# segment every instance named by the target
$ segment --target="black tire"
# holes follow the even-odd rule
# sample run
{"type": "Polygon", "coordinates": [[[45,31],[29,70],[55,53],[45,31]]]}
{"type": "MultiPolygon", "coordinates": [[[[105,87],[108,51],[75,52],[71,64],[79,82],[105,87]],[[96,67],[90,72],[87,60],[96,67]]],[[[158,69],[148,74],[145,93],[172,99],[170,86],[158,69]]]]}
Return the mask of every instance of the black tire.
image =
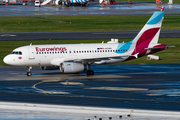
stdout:
{"type": "Polygon", "coordinates": [[[31,72],[27,72],[27,76],[31,76],[33,74],[31,72]]]}
{"type": "Polygon", "coordinates": [[[94,71],[92,70],[87,70],[87,75],[94,75],[94,71]]]}

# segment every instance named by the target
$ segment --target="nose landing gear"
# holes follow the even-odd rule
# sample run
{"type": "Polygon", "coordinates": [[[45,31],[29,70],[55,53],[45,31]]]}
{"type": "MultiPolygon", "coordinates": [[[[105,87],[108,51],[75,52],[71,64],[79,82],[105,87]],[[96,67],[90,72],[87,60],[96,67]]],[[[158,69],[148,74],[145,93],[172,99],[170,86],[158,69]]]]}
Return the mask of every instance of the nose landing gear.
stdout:
{"type": "Polygon", "coordinates": [[[30,65],[28,68],[27,76],[31,76],[32,75],[31,71],[32,67],[30,65]]]}

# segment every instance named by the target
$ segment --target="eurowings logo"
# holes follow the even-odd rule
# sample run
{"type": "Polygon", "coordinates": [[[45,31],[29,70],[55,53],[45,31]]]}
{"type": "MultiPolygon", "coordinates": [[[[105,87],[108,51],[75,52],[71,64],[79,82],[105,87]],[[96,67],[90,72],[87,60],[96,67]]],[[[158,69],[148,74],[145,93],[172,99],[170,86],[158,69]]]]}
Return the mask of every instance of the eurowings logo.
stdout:
{"type": "Polygon", "coordinates": [[[36,47],[35,50],[36,48],[36,52],[50,51],[59,51],[63,52],[67,50],[66,47],[60,47],[46,48],[42,48],[36,47]]]}

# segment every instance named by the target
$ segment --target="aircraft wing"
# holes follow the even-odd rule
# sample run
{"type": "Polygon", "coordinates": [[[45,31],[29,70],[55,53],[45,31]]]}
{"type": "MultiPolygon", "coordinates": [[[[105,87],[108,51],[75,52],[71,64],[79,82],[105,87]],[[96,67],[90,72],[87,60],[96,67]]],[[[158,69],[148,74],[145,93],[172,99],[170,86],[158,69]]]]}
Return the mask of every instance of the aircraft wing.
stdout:
{"type": "Polygon", "coordinates": [[[138,54],[140,53],[137,53],[133,55],[122,55],[116,56],[102,57],[94,58],[96,57],[86,57],[79,59],[75,57],[73,58],[56,58],[51,61],[51,64],[57,66],[61,65],[60,64],[60,63],[67,62],[73,62],[87,64],[103,64],[107,63],[104,61],[108,60],[112,60],[121,59],[127,58],[131,56],[136,57],[134,58],[138,58],[138,54]]]}
{"type": "Polygon", "coordinates": [[[123,59],[125,57],[133,56],[137,58],[136,56],[138,55],[125,55],[123,56],[115,56],[107,57],[93,58],[94,57],[90,58],[92,57],[87,58],[77,59],[76,58],[72,59],[65,59],[64,62],[77,62],[87,64],[92,64],[96,62],[96,63],[100,64],[104,64],[105,62],[105,60],[119,59],[123,59]]]}

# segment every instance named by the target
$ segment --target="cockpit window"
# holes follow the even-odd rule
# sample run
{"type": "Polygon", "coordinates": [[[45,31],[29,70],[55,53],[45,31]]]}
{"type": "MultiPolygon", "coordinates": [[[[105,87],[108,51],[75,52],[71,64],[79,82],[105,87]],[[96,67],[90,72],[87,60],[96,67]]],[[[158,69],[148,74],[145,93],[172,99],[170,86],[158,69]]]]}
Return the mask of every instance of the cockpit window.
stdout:
{"type": "Polygon", "coordinates": [[[10,54],[22,55],[22,52],[20,51],[14,51],[10,54]]]}

